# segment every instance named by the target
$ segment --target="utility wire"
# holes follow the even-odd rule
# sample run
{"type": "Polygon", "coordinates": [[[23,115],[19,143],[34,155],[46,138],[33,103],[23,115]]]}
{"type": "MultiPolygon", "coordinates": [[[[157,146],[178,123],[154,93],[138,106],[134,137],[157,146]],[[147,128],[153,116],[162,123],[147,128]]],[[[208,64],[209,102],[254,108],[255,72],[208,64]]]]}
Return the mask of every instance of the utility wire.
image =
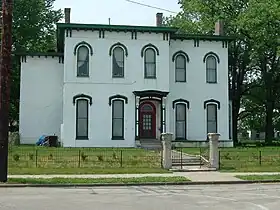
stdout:
{"type": "Polygon", "coordinates": [[[166,9],[154,6],[142,3],[135,1],[129,0],[125,0],[125,1],[136,4],[147,7],[155,9],[157,9],[168,12],[176,14],[178,13],[167,9],[166,9]]]}

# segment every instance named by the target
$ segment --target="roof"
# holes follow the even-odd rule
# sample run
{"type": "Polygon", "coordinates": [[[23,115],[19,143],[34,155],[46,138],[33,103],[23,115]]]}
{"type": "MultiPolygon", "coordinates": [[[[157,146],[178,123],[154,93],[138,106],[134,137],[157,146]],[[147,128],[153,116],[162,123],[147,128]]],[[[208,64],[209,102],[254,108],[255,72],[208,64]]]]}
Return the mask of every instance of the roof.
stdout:
{"type": "Polygon", "coordinates": [[[65,30],[89,30],[93,31],[97,30],[114,31],[120,31],[127,32],[131,31],[138,32],[164,33],[170,33],[171,35],[171,39],[191,40],[192,39],[200,40],[219,41],[230,41],[234,39],[233,37],[214,35],[191,34],[185,34],[179,33],[179,28],[172,27],[168,27],[162,26],[164,27],[152,26],[142,26],[122,25],[118,25],[90,24],[68,23],[57,23],[57,47],[59,52],[63,52],[64,48],[65,30]]]}

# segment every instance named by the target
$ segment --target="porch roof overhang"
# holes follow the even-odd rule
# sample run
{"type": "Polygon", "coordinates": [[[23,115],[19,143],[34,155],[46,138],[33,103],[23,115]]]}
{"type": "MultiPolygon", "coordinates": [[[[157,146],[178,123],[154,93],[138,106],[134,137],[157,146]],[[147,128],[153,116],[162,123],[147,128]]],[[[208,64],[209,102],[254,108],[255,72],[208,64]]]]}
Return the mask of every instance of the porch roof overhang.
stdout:
{"type": "Polygon", "coordinates": [[[154,90],[144,90],[142,91],[135,91],[133,92],[135,96],[144,97],[155,97],[159,98],[166,97],[169,93],[169,92],[154,90]]]}

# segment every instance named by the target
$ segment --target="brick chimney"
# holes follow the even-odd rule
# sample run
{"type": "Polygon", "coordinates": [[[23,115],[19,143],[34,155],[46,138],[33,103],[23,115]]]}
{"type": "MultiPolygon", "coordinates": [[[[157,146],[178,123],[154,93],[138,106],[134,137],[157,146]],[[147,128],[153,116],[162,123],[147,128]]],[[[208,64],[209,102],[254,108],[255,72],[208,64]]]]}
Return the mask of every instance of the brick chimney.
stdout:
{"type": "Polygon", "coordinates": [[[224,24],[222,20],[218,20],[215,25],[215,35],[220,35],[220,36],[224,35],[224,24]]]}
{"type": "Polygon", "coordinates": [[[156,16],[156,26],[161,27],[163,24],[163,13],[157,13],[156,16]]]}
{"type": "Polygon", "coordinates": [[[70,23],[71,9],[72,8],[65,8],[64,11],[65,19],[65,23],[70,23]]]}

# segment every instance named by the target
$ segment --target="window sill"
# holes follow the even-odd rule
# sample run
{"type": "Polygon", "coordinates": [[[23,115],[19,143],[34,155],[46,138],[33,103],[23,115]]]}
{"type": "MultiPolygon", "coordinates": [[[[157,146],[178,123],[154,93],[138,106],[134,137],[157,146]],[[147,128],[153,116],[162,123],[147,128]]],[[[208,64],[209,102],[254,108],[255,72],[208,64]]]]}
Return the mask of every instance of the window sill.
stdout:
{"type": "Polygon", "coordinates": [[[180,142],[184,142],[189,141],[187,139],[179,138],[175,138],[175,140],[173,141],[180,142]]]}
{"type": "Polygon", "coordinates": [[[186,79],[185,81],[175,81],[175,83],[186,83],[186,79]]]}
{"type": "Polygon", "coordinates": [[[205,82],[208,84],[217,84],[217,82],[205,82]]]}
{"type": "Polygon", "coordinates": [[[156,77],[144,77],[144,79],[156,79],[156,77]]]}
{"type": "Polygon", "coordinates": [[[113,79],[124,79],[124,76],[112,76],[113,79]]]}
{"type": "Polygon", "coordinates": [[[76,137],[76,140],[89,140],[89,138],[87,137],[76,137]]]}
{"type": "Polygon", "coordinates": [[[91,78],[88,76],[77,76],[77,78],[82,78],[80,79],[85,78],[91,78]]]}
{"type": "Polygon", "coordinates": [[[125,140],[124,137],[112,137],[111,140],[125,140]]]}

